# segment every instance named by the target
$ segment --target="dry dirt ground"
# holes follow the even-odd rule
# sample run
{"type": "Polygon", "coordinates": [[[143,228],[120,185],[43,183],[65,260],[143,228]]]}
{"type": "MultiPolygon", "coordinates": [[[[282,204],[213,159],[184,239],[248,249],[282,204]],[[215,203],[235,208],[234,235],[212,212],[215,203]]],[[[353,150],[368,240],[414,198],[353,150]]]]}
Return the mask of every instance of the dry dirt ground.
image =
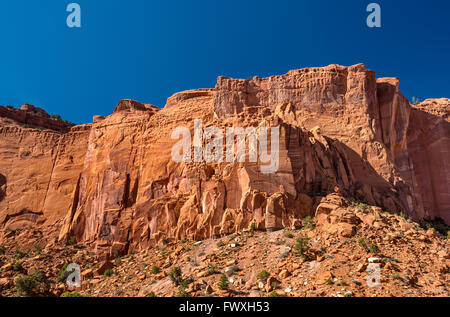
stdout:
{"type": "Polygon", "coordinates": [[[45,234],[32,228],[4,233],[8,235],[7,243],[0,247],[0,296],[58,296],[77,295],[94,297],[179,296],[263,297],[268,296],[312,297],[366,297],[381,296],[386,297],[449,296],[449,238],[435,230],[422,228],[417,224],[399,216],[386,213],[378,213],[373,226],[362,224],[358,225],[354,234],[350,237],[330,233],[315,223],[314,219],[304,219],[302,229],[296,230],[285,229],[272,232],[262,232],[250,230],[228,236],[201,241],[164,241],[151,249],[117,257],[109,261],[101,261],[87,248],[81,245],[45,247],[45,234]],[[64,282],[64,264],[77,263],[81,266],[82,286],[76,289],[68,289],[64,282]],[[27,248],[19,249],[17,241],[36,241],[27,248]]]}

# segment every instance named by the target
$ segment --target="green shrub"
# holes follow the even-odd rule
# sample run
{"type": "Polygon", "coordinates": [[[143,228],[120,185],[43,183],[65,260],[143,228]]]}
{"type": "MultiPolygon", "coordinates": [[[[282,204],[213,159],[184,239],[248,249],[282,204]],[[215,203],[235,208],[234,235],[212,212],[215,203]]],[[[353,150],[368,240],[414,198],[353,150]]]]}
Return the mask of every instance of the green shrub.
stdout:
{"type": "Polygon", "coordinates": [[[267,296],[270,297],[280,297],[282,296],[275,291],[273,291],[267,296]]]}
{"type": "Polygon", "coordinates": [[[209,275],[212,275],[216,273],[216,269],[214,265],[210,265],[208,271],[209,275]]]}
{"type": "Polygon", "coordinates": [[[367,246],[366,242],[364,238],[361,238],[358,242],[359,246],[363,248],[367,251],[370,249],[367,246]]]}
{"type": "Polygon", "coordinates": [[[266,270],[262,270],[262,271],[258,273],[258,278],[263,281],[265,281],[270,277],[270,273],[266,270]]]}
{"type": "Polygon", "coordinates": [[[114,273],[115,272],[111,269],[107,269],[106,271],[105,269],[104,276],[109,277],[113,275],[114,273]]]}
{"type": "Polygon", "coordinates": [[[293,238],[294,237],[292,233],[288,232],[285,232],[284,235],[286,238],[293,238]]]}
{"type": "Polygon", "coordinates": [[[21,259],[27,256],[28,254],[29,253],[20,250],[16,250],[15,253],[17,258],[20,259],[21,259]]]}
{"type": "Polygon", "coordinates": [[[178,292],[177,297],[191,297],[191,295],[190,294],[186,292],[186,290],[188,286],[191,281],[189,280],[184,280],[182,279],[179,283],[179,288],[178,292]]]}
{"type": "Polygon", "coordinates": [[[187,298],[185,297],[190,297],[192,296],[188,293],[187,293],[185,288],[183,287],[179,287],[179,290],[176,296],[178,297],[182,297],[187,298]]]}
{"type": "Polygon", "coordinates": [[[217,247],[219,247],[219,248],[224,246],[225,245],[223,241],[219,240],[217,243],[217,247]]]}
{"type": "Polygon", "coordinates": [[[54,120],[62,121],[62,120],[61,116],[56,114],[52,114],[51,116],[50,114],[50,118],[54,120]]]}
{"type": "Polygon", "coordinates": [[[182,280],[179,284],[180,287],[186,289],[188,287],[189,283],[189,281],[187,280],[182,280]]]}
{"type": "Polygon", "coordinates": [[[379,248],[376,243],[372,243],[369,247],[369,251],[372,253],[377,254],[380,252],[379,248]]]}
{"type": "Polygon", "coordinates": [[[22,262],[18,262],[14,264],[13,267],[13,271],[18,272],[23,270],[22,262]]]}
{"type": "Polygon", "coordinates": [[[306,259],[307,257],[306,253],[309,249],[309,238],[305,237],[300,237],[295,241],[297,241],[296,246],[295,244],[294,248],[298,253],[300,256],[306,259]]]}
{"type": "Polygon", "coordinates": [[[367,204],[362,202],[357,202],[353,201],[351,204],[351,207],[358,208],[364,210],[368,210],[370,209],[370,205],[367,204]]]}
{"type": "Polygon", "coordinates": [[[173,283],[178,286],[183,281],[182,276],[181,268],[179,267],[174,267],[169,273],[170,278],[173,283]]]}
{"type": "Polygon", "coordinates": [[[147,296],[148,297],[157,297],[155,293],[154,292],[150,292],[147,296]]]}
{"type": "Polygon", "coordinates": [[[63,295],[62,293],[60,297],[82,297],[84,296],[77,292],[73,292],[67,291],[63,293],[63,295]]]}
{"type": "Polygon", "coordinates": [[[37,244],[34,245],[34,247],[37,255],[38,253],[38,255],[41,254],[42,250],[42,248],[37,244]]]}
{"type": "Polygon", "coordinates": [[[303,220],[303,224],[305,228],[310,229],[314,229],[315,226],[314,225],[313,219],[309,216],[306,216],[303,220]]]}
{"type": "Polygon", "coordinates": [[[447,239],[450,239],[450,230],[448,231],[447,232],[447,239]]]}
{"type": "Polygon", "coordinates": [[[75,245],[76,243],[76,237],[75,236],[71,236],[68,242],[69,242],[70,245],[75,245]]]}
{"type": "Polygon", "coordinates": [[[67,263],[63,265],[63,266],[58,273],[57,277],[57,281],[60,283],[62,283],[66,281],[70,274],[74,272],[74,270],[70,271],[67,271],[68,263],[67,263]]]}
{"type": "Polygon", "coordinates": [[[348,285],[345,281],[342,281],[336,285],[340,286],[348,286],[348,285]]]}
{"type": "Polygon", "coordinates": [[[333,283],[334,282],[330,279],[327,279],[326,282],[327,285],[332,285],[333,283]]]}
{"type": "Polygon", "coordinates": [[[0,255],[2,255],[6,253],[6,247],[4,245],[0,245],[0,255]]]}
{"type": "Polygon", "coordinates": [[[158,274],[160,272],[160,268],[158,266],[154,265],[153,265],[151,269],[151,273],[154,274],[158,274]]]}
{"type": "Polygon", "coordinates": [[[39,291],[39,287],[43,279],[43,275],[41,271],[37,270],[31,275],[27,276],[19,277],[15,279],[15,286],[19,296],[29,296],[35,294],[39,291]]]}
{"type": "Polygon", "coordinates": [[[218,288],[221,290],[227,290],[228,288],[228,279],[226,275],[224,274],[222,274],[218,283],[218,288]]]}

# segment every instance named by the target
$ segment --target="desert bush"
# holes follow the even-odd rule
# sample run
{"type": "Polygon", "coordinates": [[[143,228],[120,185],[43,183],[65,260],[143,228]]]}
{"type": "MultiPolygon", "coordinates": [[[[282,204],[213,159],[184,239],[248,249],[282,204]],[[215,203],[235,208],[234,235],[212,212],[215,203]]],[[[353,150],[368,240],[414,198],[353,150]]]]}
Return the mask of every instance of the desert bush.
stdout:
{"type": "Polygon", "coordinates": [[[221,290],[227,290],[228,288],[228,279],[226,275],[224,274],[222,274],[218,283],[218,288],[221,290]]]}
{"type": "Polygon", "coordinates": [[[28,254],[28,253],[24,251],[19,250],[15,250],[16,257],[19,259],[21,259],[29,255],[28,254]]]}
{"type": "Polygon", "coordinates": [[[307,258],[306,252],[308,251],[309,247],[309,238],[305,237],[299,237],[298,239],[297,237],[297,242],[294,248],[302,258],[307,258]]]}
{"type": "Polygon", "coordinates": [[[153,265],[151,269],[151,273],[154,274],[158,274],[160,272],[160,268],[158,266],[154,265],[153,265]]]}
{"type": "Polygon", "coordinates": [[[109,277],[113,275],[114,273],[115,272],[111,269],[107,269],[106,271],[105,269],[104,276],[109,277]]]}
{"type": "Polygon", "coordinates": [[[76,237],[75,236],[71,236],[69,239],[69,241],[68,241],[70,245],[75,245],[76,243],[76,237]]]}
{"type": "Polygon", "coordinates": [[[358,245],[363,248],[367,251],[370,249],[367,246],[366,242],[364,238],[362,238],[358,241],[358,245]]]}
{"type": "Polygon", "coordinates": [[[216,269],[214,265],[210,265],[208,271],[209,275],[212,275],[216,273],[216,269]]]}
{"type": "Polygon", "coordinates": [[[15,285],[17,292],[19,296],[28,296],[33,295],[39,292],[39,287],[43,280],[43,275],[41,271],[37,270],[32,274],[27,276],[19,277],[15,279],[15,285]]]}
{"type": "Polygon", "coordinates": [[[22,262],[18,262],[14,264],[13,267],[13,271],[18,272],[23,270],[22,262]]]}
{"type": "Polygon", "coordinates": [[[372,243],[369,247],[369,251],[372,253],[377,254],[380,252],[378,245],[376,243],[372,243]]]}
{"type": "Polygon", "coordinates": [[[315,225],[314,227],[314,222],[312,218],[310,216],[306,216],[303,220],[303,224],[305,228],[310,229],[314,229],[315,225]]]}
{"type": "Polygon", "coordinates": [[[67,271],[68,263],[67,263],[63,265],[63,266],[60,270],[57,275],[57,281],[60,283],[62,283],[66,281],[70,274],[74,272],[74,270],[70,271],[67,271]]]}
{"type": "Polygon", "coordinates": [[[60,297],[82,297],[84,296],[77,292],[73,292],[67,291],[63,293],[63,295],[62,293],[60,297]]]}
{"type": "Polygon", "coordinates": [[[258,273],[258,278],[263,281],[265,281],[270,277],[270,273],[266,270],[262,270],[262,271],[258,273]]]}
{"type": "Polygon", "coordinates": [[[169,273],[170,278],[173,283],[178,286],[183,281],[182,276],[181,268],[179,267],[174,267],[169,273]]]}
{"type": "Polygon", "coordinates": [[[366,204],[367,203],[353,201],[351,204],[351,207],[358,208],[364,210],[368,210],[370,209],[370,205],[366,204]]]}
{"type": "Polygon", "coordinates": [[[40,255],[42,251],[42,247],[40,245],[36,244],[34,246],[36,253],[36,254],[40,255]]]}
{"type": "Polygon", "coordinates": [[[62,121],[62,120],[61,116],[56,114],[52,114],[51,116],[50,114],[50,118],[54,120],[62,121]]]}

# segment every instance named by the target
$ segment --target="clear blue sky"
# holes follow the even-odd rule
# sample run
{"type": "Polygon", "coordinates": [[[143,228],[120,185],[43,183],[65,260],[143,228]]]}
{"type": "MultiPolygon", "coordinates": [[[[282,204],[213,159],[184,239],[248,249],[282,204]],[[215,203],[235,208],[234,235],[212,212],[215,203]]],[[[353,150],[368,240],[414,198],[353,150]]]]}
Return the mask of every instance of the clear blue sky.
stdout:
{"type": "Polygon", "coordinates": [[[162,107],[169,96],[176,92],[189,89],[214,87],[218,75],[240,78],[281,74],[291,69],[332,64],[350,65],[363,62],[380,77],[393,76],[401,78],[401,90],[410,100],[414,95],[420,99],[450,97],[450,1],[444,0],[423,1],[305,0],[178,0],[2,0],[0,4],[0,104],[17,106],[28,103],[43,107],[50,113],[60,114],[63,118],[78,123],[91,123],[93,115],[110,115],[120,99],[130,98],[162,107]],[[377,1],[382,7],[382,29],[371,29],[366,26],[366,5],[377,1]],[[69,29],[66,24],[66,6],[71,2],[80,3],[82,11],[82,29],[69,29]]]}

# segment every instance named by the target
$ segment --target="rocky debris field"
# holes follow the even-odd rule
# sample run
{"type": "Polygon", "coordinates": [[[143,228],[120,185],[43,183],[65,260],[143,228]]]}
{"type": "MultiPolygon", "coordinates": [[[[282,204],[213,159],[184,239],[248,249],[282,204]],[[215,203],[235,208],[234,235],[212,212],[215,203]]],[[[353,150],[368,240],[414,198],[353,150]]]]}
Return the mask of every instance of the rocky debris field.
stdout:
{"type": "Polygon", "coordinates": [[[449,296],[449,238],[446,233],[422,226],[400,215],[395,215],[384,212],[379,208],[360,203],[351,203],[347,207],[337,204],[338,197],[329,197],[329,202],[318,206],[315,218],[305,217],[299,229],[286,229],[270,232],[258,231],[251,227],[236,234],[200,241],[172,241],[164,238],[158,245],[143,251],[134,252],[105,261],[97,258],[94,253],[82,245],[54,246],[45,246],[45,234],[32,228],[7,232],[3,232],[5,244],[0,247],[0,296],[78,296],[101,297],[160,297],[183,296],[255,297],[278,296],[301,297],[388,297],[449,296]],[[69,289],[64,282],[67,277],[66,268],[69,263],[80,264],[82,284],[79,288],[69,289]],[[26,241],[30,243],[26,249],[17,249],[18,241],[26,241]],[[379,277],[370,271],[369,267],[379,267],[379,277]]]}

